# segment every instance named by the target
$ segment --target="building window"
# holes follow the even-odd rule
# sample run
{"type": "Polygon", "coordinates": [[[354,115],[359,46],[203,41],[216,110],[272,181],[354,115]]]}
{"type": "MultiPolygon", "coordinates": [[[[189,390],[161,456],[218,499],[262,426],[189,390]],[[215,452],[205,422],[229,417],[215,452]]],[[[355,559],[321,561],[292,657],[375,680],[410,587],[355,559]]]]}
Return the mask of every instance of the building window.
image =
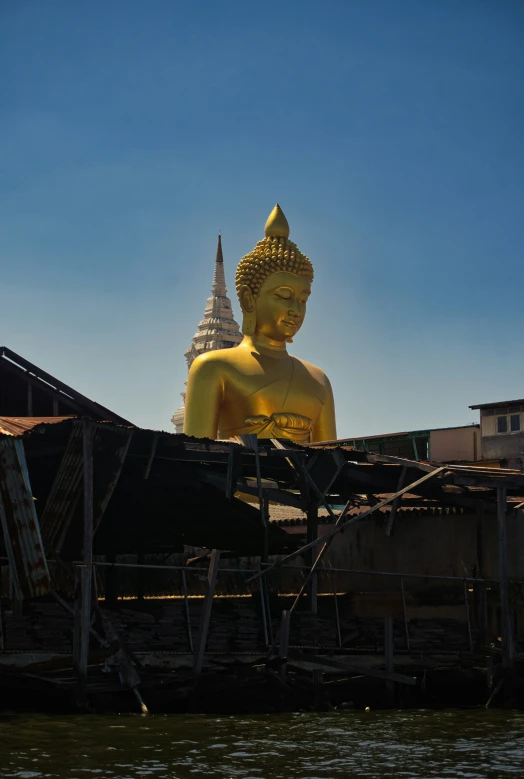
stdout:
{"type": "Polygon", "coordinates": [[[507,416],[498,416],[497,419],[497,433],[507,433],[508,431],[507,416]]]}
{"type": "Polygon", "coordinates": [[[510,417],[510,428],[511,432],[515,432],[520,431],[520,414],[512,414],[510,417]]]}

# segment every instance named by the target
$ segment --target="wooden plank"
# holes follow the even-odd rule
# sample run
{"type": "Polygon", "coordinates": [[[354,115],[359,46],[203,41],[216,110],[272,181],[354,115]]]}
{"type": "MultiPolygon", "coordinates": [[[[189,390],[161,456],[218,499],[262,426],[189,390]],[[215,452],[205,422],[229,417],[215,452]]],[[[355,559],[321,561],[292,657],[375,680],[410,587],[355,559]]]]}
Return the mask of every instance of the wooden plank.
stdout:
{"type": "Polygon", "coordinates": [[[372,464],[382,463],[387,464],[396,464],[430,473],[436,470],[436,467],[419,461],[411,460],[404,458],[387,455],[369,454],[367,457],[367,461],[372,464]]]}
{"type": "MultiPolygon", "coordinates": [[[[331,658],[325,658],[315,655],[301,656],[303,661],[342,670],[352,675],[360,675],[374,677],[412,686],[416,686],[416,678],[402,674],[363,667],[351,662],[347,663],[338,661],[331,658]]],[[[298,655],[295,659],[297,661],[298,655]]]]}
{"type": "Polygon", "coordinates": [[[214,596],[219,567],[220,557],[220,550],[212,550],[208,574],[208,590],[205,597],[201,615],[198,645],[195,655],[194,666],[194,675],[199,676],[202,670],[208,634],[214,596]]]}

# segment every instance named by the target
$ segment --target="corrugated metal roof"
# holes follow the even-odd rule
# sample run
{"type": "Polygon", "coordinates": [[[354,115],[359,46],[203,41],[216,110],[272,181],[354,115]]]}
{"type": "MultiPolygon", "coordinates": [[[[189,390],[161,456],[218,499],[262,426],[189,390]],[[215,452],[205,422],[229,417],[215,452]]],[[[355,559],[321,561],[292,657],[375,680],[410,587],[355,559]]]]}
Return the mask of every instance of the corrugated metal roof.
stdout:
{"type": "Polygon", "coordinates": [[[510,400],[488,403],[473,405],[469,406],[469,408],[474,410],[478,409],[493,408],[509,406],[519,404],[524,404],[524,398],[518,399],[510,400]]]}
{"type": "MultiPolygon", "coordinates": [[[[307,515],[299,509],[286,506],[277,506],[271,505],[269,521],[282,527],[299,526],[307,526],[307,515]]],[[[439,505],[426,505],[421,501],[421,506],[400,506],[396,513],[405,516],[440,516],[467,513],[467,508],[439,505]]],[[[349,518],[358,516],[369,508],[369,505],[353,506],[345,515],[349,518]]],[[[331,524],[333,520],[325,509],[319,509],[319,524],[331,524]]],[[[386,506],[376,512],[383,517],[388,517],[392,506],[386,506]]]]}
{"type": "Polygon", "coordinates": [[[20,439],[4,438],[0,443],[0,520],[3,530],[6,549],[16,588],[25,597],[33,597],[49,594],[51,587],[50,578],[36,510],[32,494],[23,443],[20,439]]]}
{"type": "Polygon", "coordinates": [[[38,425],[43,424],[54,424],[62,422],[67,419],[75,418],[70,416],[63,416],[61,417],[0,417],[0,434],[12,436],[20,436],[31,430],[38,425]]]}

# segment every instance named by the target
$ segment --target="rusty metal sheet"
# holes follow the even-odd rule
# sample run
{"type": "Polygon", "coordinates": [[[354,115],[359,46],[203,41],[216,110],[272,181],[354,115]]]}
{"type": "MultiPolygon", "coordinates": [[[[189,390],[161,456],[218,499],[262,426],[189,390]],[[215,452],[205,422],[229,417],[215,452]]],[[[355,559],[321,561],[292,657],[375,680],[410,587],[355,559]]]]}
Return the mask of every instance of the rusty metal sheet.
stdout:
{"type": "Polygon", "coordinates": [[[74,422],[67,446],[63,455],[42,515],[41,522],[42,533],[48,551],[59,552],[82,492],[82,471],[83,465],[82,442],[82,422],[74,422]]]}
{"type": "Polygon", "coordinates": [[[0,434],[12,436],[21,436],[41,424],[56,424],[75,417],[67,416],[59,417],[0,417],[0,434]]]}
{"type": "MultiPolygon", "coordinates": [[[[71,434],[43,512],[41,526],[47,550],[59,553],[62,547],[83,492],[83,476],[82,421],[73,422],[71,434]]],[[[133,431],[127,428],[95,423],[94,454],[94,531],[96,531],[119,478],[127,452],[133,431]]]]}
{"type": "Polygon", "coordinates": [[[30,484],[23,443],[21,439],[6,438],[0,441],[0,521],[3,531],[6,548],[15,586],[19,594],[26,598],[47,595],[52,588],[37,515],[30,484]]]}

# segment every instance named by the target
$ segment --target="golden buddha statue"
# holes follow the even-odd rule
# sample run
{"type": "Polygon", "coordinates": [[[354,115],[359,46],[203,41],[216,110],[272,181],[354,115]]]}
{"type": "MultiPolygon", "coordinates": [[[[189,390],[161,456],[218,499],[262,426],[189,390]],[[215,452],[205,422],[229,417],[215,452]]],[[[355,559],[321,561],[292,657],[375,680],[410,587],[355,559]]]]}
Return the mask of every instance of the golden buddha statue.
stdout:
{"type": "Polygon", "coordinates": [[[184,432],[195,437],[229,439],[240,434],[254,433],[260,438],[282,438],[302,443],[336,439],[336,431],[333,395],[329,381],[321,369],[288,354],[287,347],[302,325],[313,279],[313,268],[310,261],[289,238],[289,225],[278,203],[270,215],[265,227],[265,238],[256,245],[255,249],[240,261],[236,276],[236,287],[243,316],[242,327],[244,338],[238,346],[204,353],[194,360],[189,373],[186,398],[184,432]]]}

